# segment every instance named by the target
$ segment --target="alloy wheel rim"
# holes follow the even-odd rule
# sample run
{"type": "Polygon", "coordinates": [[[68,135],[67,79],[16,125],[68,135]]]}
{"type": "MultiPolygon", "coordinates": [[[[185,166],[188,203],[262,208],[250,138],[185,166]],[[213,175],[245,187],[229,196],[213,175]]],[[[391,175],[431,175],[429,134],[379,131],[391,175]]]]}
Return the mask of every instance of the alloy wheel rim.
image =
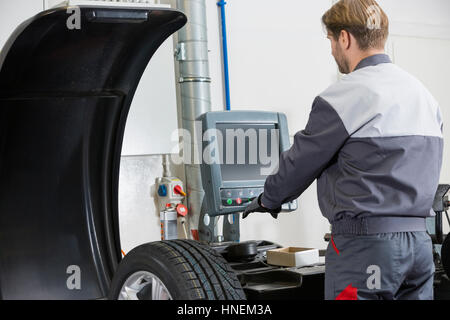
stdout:
{"type": "Polygon", "coordinates": [[[118,300],[144,300],[148,299],[153,300],[173,300],[170,293],[162,281],[157,276],[150,272],[146,271],[138,271],[129,276],[124,283],[120,291],[119,295],[118,300]]]}

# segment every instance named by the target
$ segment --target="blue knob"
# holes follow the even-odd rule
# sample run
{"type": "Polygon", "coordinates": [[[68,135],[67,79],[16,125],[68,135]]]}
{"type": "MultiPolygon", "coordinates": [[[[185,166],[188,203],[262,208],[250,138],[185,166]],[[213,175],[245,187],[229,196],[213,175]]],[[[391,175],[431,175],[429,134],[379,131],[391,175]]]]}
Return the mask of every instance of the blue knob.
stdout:
{"type": "Polygon", "coordinates": [[[168,196],[167,195],[167,189],[166,185],[160,185],[158,189],[158,195],[162,197],[168,196]]]}

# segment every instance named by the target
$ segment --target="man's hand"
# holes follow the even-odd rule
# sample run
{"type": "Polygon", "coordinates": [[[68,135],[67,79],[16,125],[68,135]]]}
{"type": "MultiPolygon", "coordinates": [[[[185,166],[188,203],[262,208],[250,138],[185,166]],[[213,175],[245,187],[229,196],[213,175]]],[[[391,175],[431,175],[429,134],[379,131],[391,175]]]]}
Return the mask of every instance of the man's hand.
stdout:
{"type": "Polygon", "coordinates": [[[243,215],[243,219],[244,219],[251,213],[256,212],[260,212],[264,213],[267,212],[271,214],[273,218],[277,219],[279,211],[280,213],[281,211],[281,207],[280,207],[276,209],[269,209],[263,206],[261,202],[261,198],[262,194],[258,197],[254,198],[250,204],[248,205],[244,211],[243,215]]]}

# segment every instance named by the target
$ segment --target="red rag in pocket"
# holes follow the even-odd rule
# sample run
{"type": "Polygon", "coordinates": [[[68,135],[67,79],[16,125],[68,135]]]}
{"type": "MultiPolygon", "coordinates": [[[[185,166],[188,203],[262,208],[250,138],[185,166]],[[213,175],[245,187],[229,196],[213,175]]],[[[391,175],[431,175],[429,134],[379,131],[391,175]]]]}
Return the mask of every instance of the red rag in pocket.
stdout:
{"type": "Polygon", "coordinates": [[[358,300],[357,295],[357,288],[351,286],[353,285],[351,284],[345,288],[336,298],[335,300],[358,300]]]}

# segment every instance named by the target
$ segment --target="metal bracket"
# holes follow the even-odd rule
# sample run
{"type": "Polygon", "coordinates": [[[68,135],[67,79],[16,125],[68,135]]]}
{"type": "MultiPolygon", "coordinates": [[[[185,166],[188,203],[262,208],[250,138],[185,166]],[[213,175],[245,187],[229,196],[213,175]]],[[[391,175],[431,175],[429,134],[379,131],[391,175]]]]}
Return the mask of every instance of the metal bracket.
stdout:
{"type": "Polygon", "coordinates": [[[174,55],[177,61],[185,61],[186,59],[186,50],[185,43],[183,42],[179,42],[176,47],[175,51],[175,55],[174,55]]]}
{"type": "Polygon", "coordinates": [[[199,232],[199,240],[202,241],[210,242],[214,242],[213,240],[215,236],[215,233],[214,218],[212,218],[206,213],[202,211],[199,218],[199,224],[198,228],[199,232]]]}
{"type": "Polygon", "coordinates": [[[194,82],[202,82],[211,83],[211,78],[207,77],[180,77],[179,82],[179,83],[194,82]]]}
{"type": "Polygon", "coordinates": [[[239,214],[234,214],[224,215],[223,228],[223,236],[221,237],[221,241],[218,240],[218,230],[216,226],[216,222],[219,216],[212,217],[206,213],[202,212],[200,215],[199,224],[199,238],[201,241],[212,242],[216,242],[228,241],[239,242],[240,238],[240,227],[239,214]]]}
{"type": "Polygon", "coordinates": [[[240,240],[240,225],[239,214],[231,214],[224,216],[223,231],[224,242],[225,241],[230,241],[239,242],[240,240]]]}

